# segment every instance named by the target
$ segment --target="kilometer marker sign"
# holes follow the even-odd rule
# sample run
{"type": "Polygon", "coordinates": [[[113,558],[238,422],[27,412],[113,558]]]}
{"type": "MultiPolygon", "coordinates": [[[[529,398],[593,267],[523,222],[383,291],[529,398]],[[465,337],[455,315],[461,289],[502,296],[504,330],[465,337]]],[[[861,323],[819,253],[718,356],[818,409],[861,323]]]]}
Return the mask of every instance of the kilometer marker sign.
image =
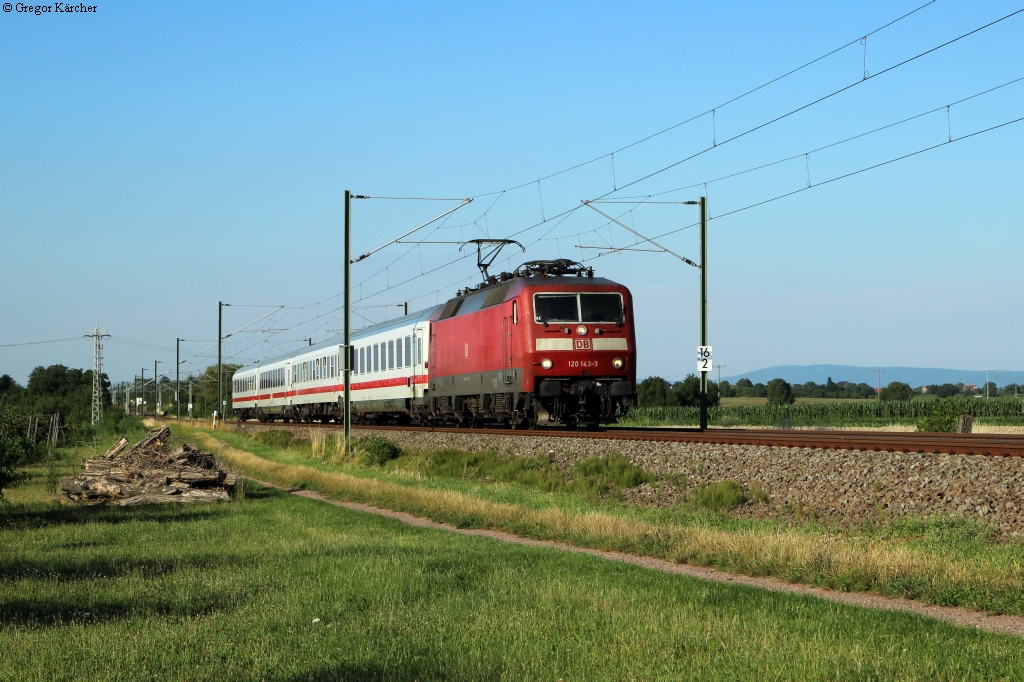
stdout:
{"type": "Polygon", "coordinates": [[[712,346],[698,346],[698,361],[697,365],[699,373],[707,373],[712,371],[713,364],[712,361],[712,346]]]}

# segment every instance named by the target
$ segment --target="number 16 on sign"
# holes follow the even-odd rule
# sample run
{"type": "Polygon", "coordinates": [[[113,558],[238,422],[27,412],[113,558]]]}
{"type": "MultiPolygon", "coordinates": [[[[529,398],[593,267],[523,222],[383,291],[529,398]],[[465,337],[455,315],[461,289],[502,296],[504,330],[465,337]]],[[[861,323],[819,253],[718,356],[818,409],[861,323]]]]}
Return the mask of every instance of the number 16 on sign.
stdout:
{"type": "Polygon", "coordinates": [[[704,373],[711,372],[713,367],[712,358],[712,346],[698,346],[698,372],[704,373]]]}

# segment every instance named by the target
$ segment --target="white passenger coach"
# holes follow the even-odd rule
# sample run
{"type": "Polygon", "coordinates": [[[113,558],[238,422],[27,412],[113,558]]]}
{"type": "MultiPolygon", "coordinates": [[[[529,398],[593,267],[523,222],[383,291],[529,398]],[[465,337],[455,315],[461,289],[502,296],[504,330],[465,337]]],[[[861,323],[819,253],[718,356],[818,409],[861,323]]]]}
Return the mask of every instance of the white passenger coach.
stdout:
{"type": "MultiPolygon", "coordinates": [[[[343,404],[342,347],[339,338],[239,369],[233,376],[232,401],[235,412],[240,419],[276,420],[314,422],[342,421],[343,404]]],[[[424,406],[429,367],[426,350],[429,337],[429,319],[436,307],[352,332],[353,361],[351,381],[353,421],[365,422],[374,421],[379,415],[412,414],[418,406],[424,406]]]]}

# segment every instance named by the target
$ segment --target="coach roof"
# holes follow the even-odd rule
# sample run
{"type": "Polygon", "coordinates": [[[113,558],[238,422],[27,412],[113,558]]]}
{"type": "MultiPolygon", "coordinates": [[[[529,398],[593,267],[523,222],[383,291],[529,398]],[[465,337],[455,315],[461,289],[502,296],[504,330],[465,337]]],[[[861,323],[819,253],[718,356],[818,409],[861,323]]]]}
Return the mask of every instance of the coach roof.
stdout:
{"type": "MultiPolygon", "coordinates": [[[[352,331],[351,337],[353,342],[372,335],[383,333],[429,320],[430,317],[439,306],[436,306],[391,320],[379,323],[352,331]]],[[[334,337],[318,344],[299,348],[291,352],[270,358],[260,362],[247,365],[236,370],[236,374],[251,371],[270,364],[328,349],[337,349],[342,343],[342,337],[334,337]]]]}

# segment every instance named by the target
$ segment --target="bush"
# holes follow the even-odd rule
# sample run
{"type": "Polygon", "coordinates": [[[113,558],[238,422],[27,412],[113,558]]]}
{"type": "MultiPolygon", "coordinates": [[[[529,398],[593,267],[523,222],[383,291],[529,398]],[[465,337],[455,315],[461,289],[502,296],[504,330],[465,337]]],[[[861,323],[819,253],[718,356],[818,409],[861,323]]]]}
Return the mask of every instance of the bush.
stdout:
{"type": "Polygon", "coordinates": [[[914,394],[913,390],[908,384],[901,382],[892,382],[882,389],[880,396],[880,401],[908,401],[914,398],[914,394]]]}
{"type": "Polygon", "coordinates": [[[694,499],[698,506],[715,511],[724,511],[747,502],[748,497],[743,487],[733,481],[727,480],[703,486],[697,489],[694,499]]]}
{"type": "Polygon", "coordinates": [[[960,401],[940,398],[933,403],[930,413],[917,422],[917,432],[933,432],[948,433],[957,432],[959,428],[959,416],[964,413],[965,406],[960,401]]]}
{"type": "MultiPolygon", "coordinates": [[[[672,386],[672,390],[675,395],[678,404],[685,407],[699,407],[700,403],[700,378],[694,374],[690,374],[681,382],[677,382],[672,386]]],[[[720,398],[718,386],[713,382],[709,380],[707,397],[709,407],[714,407],[720,404],[720,398]]]]}
{"type": "Polygon", "coordinates": [[[148,430],[138,416],[125,414],[121,409],[109,408],[104,410],[102,419],[91,427],[94,433],[106,435],[121,435],[125,436],[135,433],[147,432],[148,430]]]}
{"type": "Polygon", "coordinates": [[[768,383],[766,388],[768,405],[782,405],[795,403],[795,398],[792,392],[792,386],[780,377],[772,380],[768,383]]]}
{"type": "Polygon", "coordinates": [[[378,436],[371,436],[366,438],[358,439],[354,442],[354,447],[359,453],[358,462],[366,466],[382,466],[388,462],[399,457],[403,453],[400,447],[386,438],[378,436]]]}
{"type": "Polygon", "coordinates": [[[7,404],[5,398],[0,398],[0,500],[3,500],[3,489],[18,481],[22,478],[15,468],[17,464],[30,458],[36,454],[36,446],[26,437],[24,417],[11,406],[7,404]]]}
{"type": "Polygon", "coordinates": [[[672,391],[670,384],[661,377],[652,376],[643,380],[637,387],[637,393],[638,405],[644,407],[654,407],[673,406],[679,404],[672,391]]]}

